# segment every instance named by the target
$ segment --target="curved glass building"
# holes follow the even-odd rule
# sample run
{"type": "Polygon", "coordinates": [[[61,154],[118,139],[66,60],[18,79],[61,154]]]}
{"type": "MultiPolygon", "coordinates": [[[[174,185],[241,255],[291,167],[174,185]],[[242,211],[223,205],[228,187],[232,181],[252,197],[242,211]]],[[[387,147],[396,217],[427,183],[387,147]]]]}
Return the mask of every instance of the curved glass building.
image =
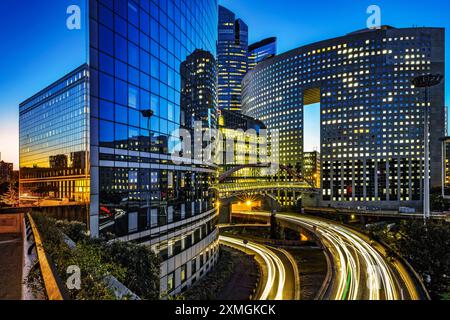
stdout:
{"type": "Polygon", "coordinates": [[[124,241],[133,241],[151,246],[162,257],[161,274],[161,293],[178,294],[210,270],[218,259],[218,235],[216,227],[217,214],[215,196],[210,187],[216,176],[216,166],[193,158],[180,166],[171,161],[171,153],[180,140],[177,129],[194,130],[193,121],[202,121],[204,129],[217,128],[217,72],[215,59],[217,39],[218,8],[216,0],[90,0],[87,29],[88,59],[87,64],[76,70],[21,105],[21,165],[23,174],[21,178],[21,195],[56,202],[89,205],[89,211],[84,218],[93,236],[109,236],[124,241]]]}
{"type": "MultiPolygon", "coordinates": [[[[397,208],[401,205],[421,207],[424,168],[424,109],[426,102],[423,91],[413,87],[411,81],[415,76],[432,73],[444,74],[444,58],[445,30],[438,28],[417,28],[399,29],[385,26],[379,29],[359,31],[345,36],[304,46],[262,62],[246,75],[243,81],[243,113],[263,121],[269,129],[278,129],[280,133],[280,161],[300,171],[303,165],[304,141],[304,106],[320,103],[321,165],[322,205],[373,206],[385,208],[397,208]]],[[[440,187],[442,178],[441,161],[442,150],[439,139],[445,132],[444,82],[430,91],[431,121],[431,187],[440,187]]],[[[288,196],[283,201],[284,206],[295,205],[288,196]]]]}

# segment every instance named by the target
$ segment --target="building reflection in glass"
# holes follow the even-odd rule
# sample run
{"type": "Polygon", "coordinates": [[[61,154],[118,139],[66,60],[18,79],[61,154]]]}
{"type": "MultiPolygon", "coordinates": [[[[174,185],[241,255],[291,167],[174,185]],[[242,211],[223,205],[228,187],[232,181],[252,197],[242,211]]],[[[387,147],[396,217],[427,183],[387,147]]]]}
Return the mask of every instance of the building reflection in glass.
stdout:
{"type": "MultiPolygon", "coordinates": [[[[99,145],[105,152],[100,152],[99,159],[104,165],[100,169],[99,179],[100,193],[99,228],[102,233],[109,233],[119,236],[162,226],[189,218],[197,214],[214,209],[215,196],[210,187],[215,178],[214,170],[203,163],[180,168],[172,167],[171,154],[176,141],[175,130],[188,129],[194,136],[194,126],[196,121],[202,121],[203,134],[208,134],[210,129],[217,128],[217,115],[218,109],[216,88],[217,84],[216,61],[210,52],[202,50],[195,50],[180,66],[180,89],[179,102],[173,103],[152,94],[149,104],[139,105],[140,112],[136,113],[136,127],[130,125],[130,114],[135,110],[115,105],[115,122],[100,120],[99,145]]],[[[147,100],[138,94],[136,100],[140,101],[147,100]]]]}
{"type": "Polygon", "coordinates": [[[89,160],[89,141],[88,72],[87,66],[82,66],[26,101],[20,105],[20,186],[21,200],[25,202],[40,200],[42,205],[46,201],[88,203],[90,191],[89,160]]]}

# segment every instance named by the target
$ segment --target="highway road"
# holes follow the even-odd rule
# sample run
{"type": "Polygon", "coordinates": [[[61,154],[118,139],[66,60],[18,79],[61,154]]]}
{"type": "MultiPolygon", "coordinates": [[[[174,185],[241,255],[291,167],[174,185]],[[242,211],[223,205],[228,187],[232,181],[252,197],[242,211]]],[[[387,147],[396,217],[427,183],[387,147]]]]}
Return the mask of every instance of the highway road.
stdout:
{"type": "Polygon", "coordinates": [[[260,289],[255,300],[291,300],[298,299],[300,289],[299,285],[298,270],[294,260],[290,254],[284,250],[272,248],[252,242],[245,245],[242,239],[223,236],[219,236],[220,243],[241,251],[245,253],[254,255],[261,267],[262,272],[260,289]]]}
{"type": "MultiPolygon", "coordinates": [[[[398,260],[391,264],[387,259],[385,249],[379,244],[373,243],[364,235],[354,230],[334,222],[308,216],[301,216],[292,214],[277,214],[277,219],[296,224],[314,233],[327,249],[332,258],[333,272],[332,280],[324,297],[327,300],[419,300],[421,297],[415,283],[406,269],[398,260]]],[[[258,212],[252,212],[253,215],[268,216],[268,213],[258,212]]]]}

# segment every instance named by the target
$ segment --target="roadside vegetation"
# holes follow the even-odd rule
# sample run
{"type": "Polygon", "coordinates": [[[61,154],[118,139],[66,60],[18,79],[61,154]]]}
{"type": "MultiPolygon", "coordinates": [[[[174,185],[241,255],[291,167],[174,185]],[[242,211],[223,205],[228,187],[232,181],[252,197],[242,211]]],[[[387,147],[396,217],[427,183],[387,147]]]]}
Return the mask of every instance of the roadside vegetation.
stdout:
{"type": "MultiPolygon", "coordinates": [[[[431,221],[425,226],[422,221],[403,221],[403,222],[372,232],[372,236],[376,241],[378,237],[389,245],[391,249],[407,260],[422,278],[432,299],[441,299],[450,300],[450,223],[431,221]]],[[[392,251],[391,255],[396,254],[392,251]]]]}
{"type": "Polygon", "coordinates": [[[219,259],[217,264],[207,275],[181,295],[175,298],[185,300],[249,300],[254,291],[259,281],[259,269],[257,264],[253,257],[248,256],[238,251],[225,246],[221,246],[219,259]]]}
{"type": "Polygon", "coordinates": [[[178,297],[184,300],[215,300],[221,292],[230,278],[235,269],[235,263],[232,257],[230,252],[226,250],[220,250],[220,254],[219,261],[216,266],[212,271],[196,284],[182,295],[178,297]]]}
{"type": "MultiPolygon", "coordinates": [[[[139,297],[148,300],[156,300],[160,298],[159,285],[160,259],[147,247],[131,243],[117,242],[109,242],[105,239],[92,239],[85,233],[86,225],[76,222],[58,221],[39,214],[32,214],[41,235],[45,251],[55,266],[57,273],[63,285],[69,276],[67,270],[69,266],[78,266],[81,271],[81,290],[68,290],[69,298],[76,300],[112,300],[117,299],[113,291],[105,282],[106,277],[113,276],[139,297]],[[75,242],[75,247],[71,249],[64,239],[64,234],[75,242]]],[[[29,287],[35,290],[42,290],[43,286],[40,277],[39,268],[35,268],[29,275],[27,280],[29,287]]]]}

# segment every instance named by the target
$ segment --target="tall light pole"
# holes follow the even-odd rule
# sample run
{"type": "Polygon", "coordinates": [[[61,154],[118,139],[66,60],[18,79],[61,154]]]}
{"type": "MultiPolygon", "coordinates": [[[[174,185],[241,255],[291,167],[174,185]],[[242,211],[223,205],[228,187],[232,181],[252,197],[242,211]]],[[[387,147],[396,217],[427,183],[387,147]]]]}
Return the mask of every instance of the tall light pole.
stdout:
{"type": "Polygon", "coordinates": [[[430,168],[429,139],[429,89],[440,84],[443,78],[443,76],[439,74],[430,74],[416,77],[412,80],[412,84],[417,88],[425,88],[425,98],[424,121],[424,150],[425,154],[424,183],[424,204],[423,202],[424,218],[425,222],[431,217],[430,208],[430,168]]]}

